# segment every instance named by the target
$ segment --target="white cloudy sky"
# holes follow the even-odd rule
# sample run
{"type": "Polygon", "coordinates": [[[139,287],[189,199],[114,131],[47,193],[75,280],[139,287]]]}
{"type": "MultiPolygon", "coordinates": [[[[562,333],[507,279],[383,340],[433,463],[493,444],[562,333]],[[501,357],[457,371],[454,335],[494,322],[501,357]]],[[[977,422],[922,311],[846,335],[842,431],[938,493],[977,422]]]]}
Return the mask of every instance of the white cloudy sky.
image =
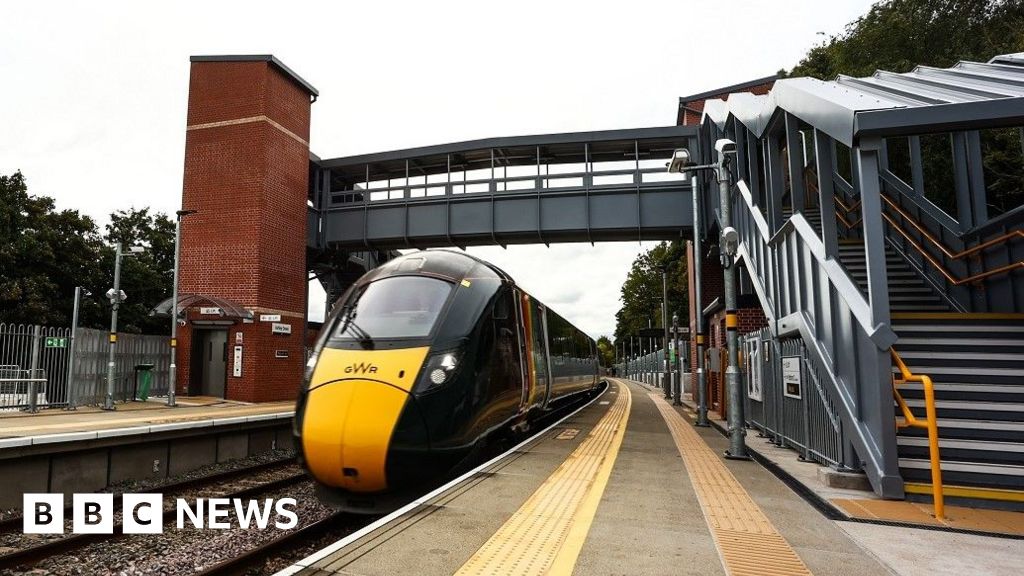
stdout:
{"type": "MultiPolygon", "coordinates": [[[[313,107],[311,149],[323,158],[495,136],[671,125],[675,120],[678,97],[771,74],[792,65],[825,34],[835,34],[869,7],[870,0],[794,0],[634,1],[626,3],[534,1],[496,2],[257,2],[56,2],[41,0],[4,3],[0,41],[0,174],[22,169],[33,193],[55,197],[59,208],[78,209],[103,223],[111,211],[132,206],[171,212],[180,207],[189,55],[273,53],[320,90],[321,98],[313,107]]],[[[531,292],[594,336],[613,332],[620,286],[634,257],[644,247],[636,243],[471,249],[504,268],[531,292]]],[[[310,316],[322,315],[322,304],[313,296],[310,316]]]]}

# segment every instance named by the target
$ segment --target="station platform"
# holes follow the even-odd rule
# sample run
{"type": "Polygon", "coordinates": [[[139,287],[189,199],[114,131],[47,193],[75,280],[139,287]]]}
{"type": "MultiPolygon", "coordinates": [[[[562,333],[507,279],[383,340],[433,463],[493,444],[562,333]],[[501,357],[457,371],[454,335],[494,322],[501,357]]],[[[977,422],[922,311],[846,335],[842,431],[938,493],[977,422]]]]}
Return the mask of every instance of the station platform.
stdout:
{"type": "Polygon", "coordinates": [[[273,418],[290,418],[294,412],[294,402],[280,402],[248,404],[207,397],[178,397],[177,407],[167,407],[165,398],[141,402],[118,403],[114,412],[92,407],[80,407],[74,411],[48,410],[33,414],[22,412],[0,412],[0,449],[22,446],[38,442],[47,443],[85,440],[99,437],[131,435],[185,428],[234,424],[273,418]]]}
{"type": "Polygon", "coordinates": [[[595,401],[504,456],[306,558],[280,573],[324,576],[491,574],[734,574],[931,574],[960,573],[1017,574],[1022,558],[1018,541],[1004,539],[830,520],[758,463],[723,459],[726,439],[712,428],[695,428],[685,408],[670,406],[659,391],[636,382],[611,378],[608,390],[595,401]]]}

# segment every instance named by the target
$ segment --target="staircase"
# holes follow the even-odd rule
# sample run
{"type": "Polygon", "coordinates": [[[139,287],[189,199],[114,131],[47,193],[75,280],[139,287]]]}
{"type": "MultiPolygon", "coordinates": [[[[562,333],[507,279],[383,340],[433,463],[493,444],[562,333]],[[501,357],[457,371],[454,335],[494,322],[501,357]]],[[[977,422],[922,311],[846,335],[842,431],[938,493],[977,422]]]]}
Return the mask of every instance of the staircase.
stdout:
{"type": "MultiPolygon", "coordinates": [[[[1024,490],[1024,315],[937,314],[893,313],[893,325],[900,338],[895,347],[913,373],[929,375],[934,382],[944,485],[985,488],[1024,490]]],[[[901,428],[897,438],[901,472],[908,483],[929,483],[928,445],[924,429],[901,428]]],[[[912,411],[920,418],[924,413],[923,391],[920,383],[905,383],[899,388],[912,411]]],[[[984,490],[974,490],[979,498],[1000,496],[984,490]]]]}
{"type": "MultiPolygon", "coordinates": [[[[897,253],[891,247],[886,246],[886,264],[889,292],[890,309],[892,313],[901,312],[949,312],[950,308],[925,282],[915,270],[897,253]]],[[[867,266],[863,244],[859,240],[843,241],[839,244],[839,257],[850,276],[859,286],[863,294],[867,295],[868,287],[867,266]]],[[[898,346],[898,351],[903,351],[898,346]]]]}

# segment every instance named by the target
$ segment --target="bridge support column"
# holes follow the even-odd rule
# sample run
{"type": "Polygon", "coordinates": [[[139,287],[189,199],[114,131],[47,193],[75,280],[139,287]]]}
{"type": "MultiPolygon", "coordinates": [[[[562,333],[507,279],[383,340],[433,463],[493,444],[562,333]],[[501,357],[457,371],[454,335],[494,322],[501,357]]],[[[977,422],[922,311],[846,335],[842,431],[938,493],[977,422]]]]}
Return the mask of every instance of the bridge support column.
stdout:
{"type": "Polygon", "coordinates": [[[182,223],[180,291],[234,301],[252,313],[253,321],[230,321],[192,312],[179,337],[178,393],[223,395],[229,399],[258,402],[293,398],[300,383],[304,361],[302,338],[306,319],[306,227],[309,161],[310,104],[317,91],[272,56],[192,57],[187,120],[182,208],[197,211],[182,223]],[[204,331],[227,331],[214,338],[204,331]],[[241,348],[240,371],[235,366],[241,348]],[[201,340],[203,349],[192,343],[201,340]]]}

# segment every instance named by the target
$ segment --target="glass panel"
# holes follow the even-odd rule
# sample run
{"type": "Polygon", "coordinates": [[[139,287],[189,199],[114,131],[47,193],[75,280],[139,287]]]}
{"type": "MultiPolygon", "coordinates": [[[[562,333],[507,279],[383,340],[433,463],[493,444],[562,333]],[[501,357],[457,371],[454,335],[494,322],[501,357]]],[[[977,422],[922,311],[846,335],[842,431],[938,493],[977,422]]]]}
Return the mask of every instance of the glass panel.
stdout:
{"type": "Polygon", "coordinates": [[[415,276],[398,276],[383,279],[370,284],[345,304],[351,311],[341,314],[336,336],[350,339],[403,338],[425,337],[429,335],[445,303],[453,288],[453,284],[439,279],[415,276]]]}
{"type": "Polygon", "coordinates": [[[913,181],[911,166],[909,139],[905,137],[886,138],[886,147],[888,154],[888,168],[890,172],[904,182],[907,186],[912,187],[913,181]]]}
{"type": "Polygon", "coordinates": [[[951,134],[942,134],[920,136],[924,187],[924,194],[926,198],[953,218],[957,220],[956,190],[953,163],[951,134]]]}
{"type": "Polygon", "coordinates": [[[985,185],[987,197],[988,214],[990,218],[1024,205],[1024,127],[984,130],[980,131],[985,185]]]}

